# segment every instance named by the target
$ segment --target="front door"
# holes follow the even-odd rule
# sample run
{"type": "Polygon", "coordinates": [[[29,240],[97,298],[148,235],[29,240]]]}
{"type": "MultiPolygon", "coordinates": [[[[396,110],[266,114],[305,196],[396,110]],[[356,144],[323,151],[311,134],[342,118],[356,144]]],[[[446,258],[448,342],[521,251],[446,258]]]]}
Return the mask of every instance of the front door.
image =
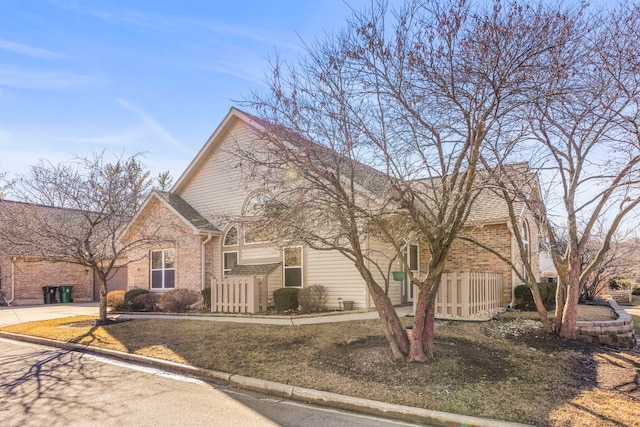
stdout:
{"type": "MultiPolygon", "coordinates": [[[[412,276],[417,277],[419,273],[419,248],[417,244],[409,244],[407,247],[407,263],[412,274],[412,276]]],[[[405,288],[406,302],[413,302],[414,292],[414,287],[410,279],[409,274],[407,274],[404,279],[405,283],[405,288]]]]}

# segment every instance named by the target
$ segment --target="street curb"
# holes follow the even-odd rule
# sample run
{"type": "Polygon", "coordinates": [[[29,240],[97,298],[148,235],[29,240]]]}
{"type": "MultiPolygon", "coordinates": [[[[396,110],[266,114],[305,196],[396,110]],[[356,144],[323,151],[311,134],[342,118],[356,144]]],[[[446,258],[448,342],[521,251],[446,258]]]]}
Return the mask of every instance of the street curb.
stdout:
{"type": "Polygon", "coordinates": [[[152,366],[199,377],[210,379],[217,383],[265,393],[289,399],[376,416],[380,416],[409,422],[424,423],[432,426],[445,427],[531,427],[530,425],[461,415],[400,405],[326,392],[233,374],[199,368],[187,365],[124,352],[53,340],[32,336],[16,334],[0,331],[0,338],[10,339],[85,353],[93,353],[152,366]]]}

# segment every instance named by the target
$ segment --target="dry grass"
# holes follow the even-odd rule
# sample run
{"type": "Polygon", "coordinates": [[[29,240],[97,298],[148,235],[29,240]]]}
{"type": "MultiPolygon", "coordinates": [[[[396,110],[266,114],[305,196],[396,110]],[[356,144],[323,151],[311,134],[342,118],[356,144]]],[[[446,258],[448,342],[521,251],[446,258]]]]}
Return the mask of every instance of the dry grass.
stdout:
{"type": "Polygon", "coordinates": [[[609,426],[632,425],[640,418],[640,354],[628,351],[618,351],[581,342],[569,342],[544,334],[534,320],[513,319],[480,323],[439,322],[436,330],[437,360],[427,365],[392,361],[378,321],[366,321],[300,326],[251,325],[185,320],[136,320],[95,328],[84,317],[22,324],[3,328],[7,331],[109,348],[189,364],[195,366],[383,401],[476,416],[554,426],[609,426]]]}

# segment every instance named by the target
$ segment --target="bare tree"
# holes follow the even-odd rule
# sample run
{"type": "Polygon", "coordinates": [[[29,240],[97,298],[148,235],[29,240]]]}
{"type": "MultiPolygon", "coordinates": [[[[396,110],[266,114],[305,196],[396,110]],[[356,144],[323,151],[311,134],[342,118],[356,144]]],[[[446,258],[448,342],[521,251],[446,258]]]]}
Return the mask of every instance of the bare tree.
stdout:
{"type": "Polygon", "coordinates": [[[13,181],[11,180],[7,180],[7,172],[1,172],[0,170],[0,200],[2,200],[6,191],[10,189],[13,183],[13,181]]]}
{"type": "Polygon", "coordinates": [[[29,175],[19,180],[12,193],[22,202],[5,202],[0,213],[0,234],[7,251],[17,255],[24,254],[36,259],[54,262],[67,262],[89,267],[100,282],[100,311],[98,325],[107,322],[107,279],[117,267],[135,260],[127,259],[127,255],[134,249],[156,240],[162,223],[160,219],[148,230],[143,231],[135,241],[122,242],[120,237],[146,196],[151,184],[148,173],[135,157],[126,158],[120,157],[111,162],[105,160],[104,153],[88,158],[77,158],[71,162],[54,165],[44,161],[32,167],[29,175]]]}
{"type": "MultiPolygon", "coordinates": [[[[461,1],[408,2],[399,10],[389,11],[385,3],[377,3],[362,13],[354,12],[345,30],[307,47],[306,55],[296,67],[276,61],[268,81],[271,91],[266,94],[255,93],[248,102],[268,122],[287,133],[266,136],[268,141],[293,135],[331,149],[345,158],[327,168],[316,168],[303,160],[314,161],[313,156],[279,159],[281,168],[290,167],[302,173],[305,178],[338,182],[327,189],[332,201],[372,229],[396,251],[397,258],[405,263],[404,244],[411,235],[418,236],[429,251],[425,275],[410,278],[419,289],[413,337],[408,349],[408,360],[421,362],[433,359],[435,299],[451,245],[464,227],[475,198],[485,184],[476,178],[481,155],[487,141],[505,138],[518,127],[514,125],[521,118],[514,113],[538,94],[537,70],[544,55],[561,42],[574,18],[574,12],[543,6],[532,8],[516,2],[505,5],[496,1],[489,7],[472,7],[461,1]],[[347,167],[353,160],[377,171],[381,177],[374,210],[369,197],[359,198],[363,185],[357,182],[358,167],[347,167]],[[402,225],[403,237],[380,225],[391,222],[402,225]],[[346,187],[348,197],[333,197],[346,187]]],[[[369,285],[372,276],[365,263],[366,257],[356,243],[362,236],[353,234],[355,219],[349,216],[333,225],[350,243],[356,265],[369,285]]],[[[403,330],[391,328],[392,347],[405,352],[407,339],[403,330]]],[[[377,306],[380,314],[388,308],[377,306]]]]}
{"type": "Polygon", "coordinates": [[[544,150],[540,163],[542,179],[557,197],[548,201],[548,207],[543,218],[553,260],[559,275],[555,321],[556,331],[565,338],[576,338],[577,304],[585,283],[603,261],[619,226],[634,212],[640,202],[638,187],[640,180],[640,110],[638,106],[640,99],[640,10],[636,3],[609,12],[597,11],[598,17],[583,15],[571,30],[573,34],[561,48],[549,51],[541,82],[541,95],[522,116],[529,117],[531,138],[525,146],[544,150]],[[588,265],[581,267],[582,255],[594,245],[594,229],[604,224],[604,232],[598,235],[597,249],[588,265]],[[558,230],[566,230],[566,245],[561,244],[558,230]]]}
{"type": "MultiPolygon", "coordinates": [[[[637,245],[637,241],[632,240],[621,240],[618,236],[614,236],[610,244],[611,248],[605,255],[597,266],[593,269],[591,274],[586,279],[583,286],[580,297],[580,301],[592,301],[601,293],[608,288],[609,282],[613,279],[619,278],[632,279],[635,275],[634,273],[637,267],[639,249],[637,245]]],[[[581,265],[583,270],[592,264],[594,258],[597,254],[601,244],[596,235],[590,240],[590,244],[581,255],[581,265]]]]}
{"type": "Polygon", "coordinates": [[[539,319],[547,333],[552,333],[553,329],[539,291],[537,271],[534,267],[534,257],[538,257],[538,251],[532,251],[531,242],[531,236],[523,235],[530,232],[530,227],[522,228],[523,220],[521,215],[525,207],[533,214],[534,219],[542,217],[541,211],[542,201],[538,183],[537,173],[531,170],[526,163],[508,165],[499,164],[496,168],[486,169],[488,189],[498,195],[506,205],[510,224],[510,229],[517,247],[518,255],[516,259],[512,259],[511,253],[503,253],[490,242],[479,241],[472,232],[461,233],[460,239],[469,241],[492,253],[506,263],[522,283],[528,286],[531,291],[539,319]]]}
{"type": "Polygon", "coordinates": [[[156,182],[154,187],[162,191],[168,191],[171,187],[173,183],[173,178],[170,173],[171,172],[167,170],[159,173],[155,180],[156,182]]]}

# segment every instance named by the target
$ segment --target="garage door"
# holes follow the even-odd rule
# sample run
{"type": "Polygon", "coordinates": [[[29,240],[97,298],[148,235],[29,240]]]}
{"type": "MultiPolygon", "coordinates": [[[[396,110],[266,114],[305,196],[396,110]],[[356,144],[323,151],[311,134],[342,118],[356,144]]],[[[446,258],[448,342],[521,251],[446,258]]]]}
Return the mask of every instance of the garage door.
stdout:
{"type": "MultiPolygon", "coordinates": [[[[111,273],[107,280],[107,286],[108,291],[119,290],[127,290],[128,281],[127,266],[121,266],[123,267],[114,268],[111,273]]],[[[98,279],[94,275],[94,301],[99,301],[100,291],[100,283],[98,279]]]]}

